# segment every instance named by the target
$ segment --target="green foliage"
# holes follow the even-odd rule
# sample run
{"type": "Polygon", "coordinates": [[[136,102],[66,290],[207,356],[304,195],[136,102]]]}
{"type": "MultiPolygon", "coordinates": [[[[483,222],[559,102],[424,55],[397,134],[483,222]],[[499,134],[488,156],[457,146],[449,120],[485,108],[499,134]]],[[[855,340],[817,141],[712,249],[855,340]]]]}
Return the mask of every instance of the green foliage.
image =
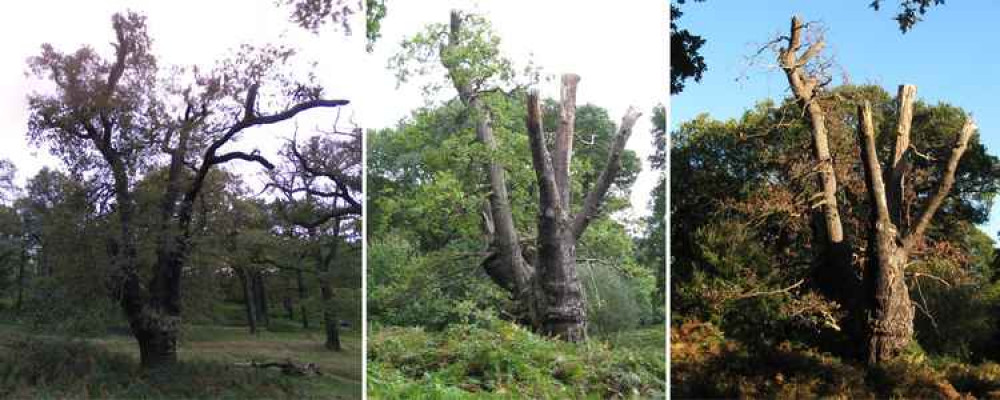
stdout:
{"type": "Polygon", "coordinates": [[[419,255],[411,244],[401,237],[391,235],[385,238],[374,237],[369,243],[368,311],[370,320],[384,324],[410,326],[424,326],[434,329],[440,329],[452,323],[468,322],[477,318],[476,314],[485,311],[499,313],[511,304],[506,293],[490,281],[478,263],[478,258],[443,252],[419,255]]]}
{"type": "Polygon", "coordinates": [[[60,279],[49,277],[37,277],[25,290],[27,294],[21,315],[37,333],[54,331],[73,336],[94,336],[106,333],[109,329],[120,321],[120,309],[111,300],[103,290],[90,290],[80,291],[79,288],[88,283],[95,286],[101,282],[94,282],[95,274],[78,276],[75,288],[64,283],[65,276],[60,279]]]}
{"type": "Polygon", "coordinates": [[[404,40],[401,45],[401,51],[389,59],[388,67],[395,71],[398,82],[403,83],[416,76],[437,76],[443,79],[429,81],[424,87],[424,93],[430,95],[436,93],[453,81],[456,88],[468,85],[474,92],[487,91],[497,88],[510,88],[535,82],[539,79],[538,74],[530,65],[519,72],[512,61],[500,52],[500,38],[495,33],[489,21],[483,16],[470,13],[458,13],[462,29],[453,37],[450,33],[450,25],[442,23],[428,24],[423,31],[404,40]],[[527,82],[520,82],[522,78],[527,78],[527,82]],[[445,68],[454,72],[446,73],[445,68]]]}
{"type": "Polygon", "coordinates": [[[537,336],[514,324],[487,318],[473,324],[454,325],[439,333],[430,333],[419,328],[382,328],[373,332],[369,342],[369,396],[373,398],[543,398],[655,398],[664,396],[662,378],[665,373],[662,358],[663,330],[657,329],[659,340],[641,341],[635,340],[621,346],[594,341],[579,346],[537,336]]]}
{"type": "Polygon", "coordinates": [[[578,273],[584,288],[587,306],[588,330],[591,335],[605,335],[626,330],[634,329],[646,315],[643,311],[649,303],[637,298],[637,293],[643,293],[630,286],[628,281],[612,269],[601,265],[578,265],[578,273]]]}
{"type": "MultiPolygon", "coordinates": [[[[900,31],[905,33],[912,29],[918,22],[922,21],[922,18],[931,7],[945,4],[945,0],[899,0],[899,9],[898,13],[894,18],[898,23],[900,31]]],[[[878,12],[884,0],[873,0],[869,6],[878,12]]]]}

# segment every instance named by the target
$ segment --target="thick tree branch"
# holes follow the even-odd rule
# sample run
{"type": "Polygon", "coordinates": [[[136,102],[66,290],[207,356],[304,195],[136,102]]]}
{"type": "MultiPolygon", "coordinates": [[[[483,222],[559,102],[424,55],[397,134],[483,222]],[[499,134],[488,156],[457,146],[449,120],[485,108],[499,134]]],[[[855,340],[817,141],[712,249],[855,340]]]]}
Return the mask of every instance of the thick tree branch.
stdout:
{"type": "Polygon", "coordinates": [[[873,117],[870,103],[866,100],[863,104],[858,107],[859,134],[858,138],[865,175],[865,180],[871,202],[874,207],[876,231],[889,229],[890,219],[885,187],[882,178],[882,173],[876,150],[873,117]]]}
{"type": "Polygon", "coordinates": [[[244,105],[244,116],[243,120],[246,121],[252,120],[256,115],[256,100],[258,93],[260,84],[256,82],[249,87],[246,99],[244,105]]]}
{"type": "Polygon", "coordinates": [[[926,207],[919,217],[916,225],[912,232],[908,233],[904,241],[904,245],[906,249],[910,249],[919,241],[929,225],[934,215],[945,199],[955,182],[955,176],[959,162],[967,147],[969,140],[977,128],[973,120],[969,118],[962,127],[948,162],[937,191],[934,196],[930,199],[926,207]]]}
{"type": "MultiPolygon", "coordinates": [[[[289,147],[295,160],[301,169],[310,175],[318,177],[324,177],[332,181],[337,188],[335,194],[346,201],[351,205],[361,206],[359,202],[351,196],[352,189],[359,189],[356,186],[348,183],[349,178],[339,171],[335,170],[329,170],[318,168],[310,164],[309,159],[299,152],[297,144],[297,140],[294,136],[289,147]]],[[[332,197],[325,195],[320,195],[320,197],[332,197]]],[[[295,193],[293,191],[287,193],[295,193]]]]}
{"type": "Polygon", "coordinates": [[[891,166],[886,170],[884,179],[888,182],[887,195],[891,220],[900,232],[906,232],[907,228],[903,226],[903,206],[904,186],[907,172],[909,168],[910,134],[913,115],[913,106],[916,94],[916,87],[912,85],[900,85],[898,90],[897,105],[899,112],[896,130],[894,152],[891,166]]]}
{"type": "Polygon", "coordinates": [[[542,130],[542,111],[537,90],[531,90],[527,97],[527,105],[528,111],[526,121],[533,164],[539,186],[540,212],[547,218],[559,219],[565,210],[562,206],[563,202],[560,198],[559,188],[557,184],[551,159],[545,144],[544,134],[542,130]]]}
{"type": "Polygon", "coordinates": [[[607,192],[620,169],[620,158],[626,144],[632,132],[633,127],[641,114],[636,108],[630,107],[626,112],[609,152],[607,162],[592,190],[585,198],[582,210],[575,217],[573,223],[573,237],[578,240],[593,218],[598,215],[600,206],[607,192]]]}
{"type": "Polygon", "coordinates": [[[291,222],[296,225],[306,229],[312,229],[324,224],[333,219],[353,215],[361,215],[362,211],[362,207],[359,205],[349,205],[347,206],[333,209],[312,219],[290,219],[291,222]]]}
{"type": "Polygon", "coordinates": [[[558,188],[562,207],[565,210],[569,210],[571,199],[571,182],[569,175],[572,157],[575,124],[576,90],[580,77],[575,74],[564,74],[561,79],[561,87],[559,124],[556,131],[555,144],[552,155],[552,161],[555,177],[555,181],[558,188]]]}
{"type": "Polygon", "coordinates": [[[253,162],[257,162],[269,170],[275,169],[275,166],[265,158],[255,151],[249,154],[238,151],[229,152],[219,156],[214,156],[207,162],[212,165],[225,163],[237,159],[253,162]]]}
{"type": "Polygon", "coordinates": [[[316,108],[326,108],[343,106],[349,104],[349,100],[331,100],[317,99],[299,103],[281,112],[275,114],[259,116],[254,116],[248,119],[244,119],[231,127],[223,137],[216,141],[213,145],[217,144],[216,149],[229,140],[232,136],[241,131],[250,127],[278,123],[289,119],[304,111],[316,108]]]}
{"type": "MultiPolygon", "coordinates": [[[[825,112],[815,100],[815,91],[817,87],[817,78],[806,76],[803,70],[804,63],[797,57],[797,52],[801,45],[801,32],[804,26],[798,16],[792,17],[790,32],[788,38],[788,47],[780,50],[778,56],[779,64],[785,73],[791,89],[799,104],[808,115],[812,130],[812,142],[817,169],[820,173],[819,180],[823,198],[823,209],[828,240],[833,244],[842,243],[844,238],[842,225],[836,193],[838,187],[833,165],[833,161],[829,146],[825,116],[825,112]]],[[[815,49],[814,53],[818,52],[822,47],[811,46],[810,50],[815,49]]]]}
{"type": "Polygon", "coordinates": [[[304,111],[315,108],[330,107],[337,107],[349,104],[349,100],[312,100],[296,104],[282,112],[273,115],[259,116],[242,120],[229,128],[223,136],[216,140],[206,149],[203,159],[192,184],[185,196],[181,214],[182,220],[190,217],[190,206],[199,192],[211,167],[222,162],[212,162],[216,159],[215,152],[228,142],[239,132],[249,127],[276,123],[289,119],[304,111]]]}

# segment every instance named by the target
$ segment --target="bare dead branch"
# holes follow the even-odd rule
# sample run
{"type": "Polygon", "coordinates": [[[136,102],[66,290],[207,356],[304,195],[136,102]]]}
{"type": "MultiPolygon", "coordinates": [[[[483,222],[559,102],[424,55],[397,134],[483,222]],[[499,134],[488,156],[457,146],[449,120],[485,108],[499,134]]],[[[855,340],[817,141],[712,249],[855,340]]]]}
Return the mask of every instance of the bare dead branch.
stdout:
{"type": "Polygon", "coordinates": [[[937,210],[941,205],[954,184],[958,164],[967,147],[970,138],[977,128],[972,118],[968,118],[959,134],[956,142],[936,193],[929,201],[926,207],[919,217],[916,225],[912,232],[908,233],[904,241],[904,247],[908,249],[912,248],[921,238],[937,210]]]}
{"type": "Polygon", "coordinates": [[[612,182],[620,170],[620,157],[631,134],[633,126],[641,115],[637,109],[630,107],[624,115],[617,134],[609,151],[607,162],[591,192],[586,195],[582,209],[574,218],[572,227],[574,238],[579,239],[593,218],[597,216],[602,202],[612,182]]]}

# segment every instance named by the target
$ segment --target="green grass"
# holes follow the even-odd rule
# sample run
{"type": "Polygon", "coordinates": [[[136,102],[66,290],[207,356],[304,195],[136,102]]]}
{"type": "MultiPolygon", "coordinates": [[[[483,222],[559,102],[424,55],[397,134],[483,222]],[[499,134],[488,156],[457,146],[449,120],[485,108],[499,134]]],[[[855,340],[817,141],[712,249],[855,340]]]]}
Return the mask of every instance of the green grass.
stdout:
{"type": "Polygon", "coordinates": [[[477,325],[454,325],[442,332],[429,332],[419,328],[385,327],[373,331],[369,339],[369,371],[368,396],[373,399],[469,399],[492,398],[500,399],[521,398],[661,398],[664,393],[664,329],[651,328],[615,336],[622,342],[595,339],[579,344],[567,343],[538,336],[512,323],[499,321],[477,325]]]}
{"type": "Polygon", "coordinates": [[[317,331],[267,332],[251,335],[242,327],[188,326],[184,328],[179,348],[179,364],[162,375],[147,376],[138,365],[138,349],[133,338],[122,335],[109,335],[97,338],[75,339],[50,335],[30,335],[23,326],[8,323],[0,325],[0,398],[300,398],[359,399],[362,391],[361,343],[360,334],[348,332],[341,337],[345,350],[339,354],[323,349],[323,334],[317,331]],[[287,359],[317,364],[324,375],[316,377],[287,377],[277,371],[235,366],[252,360],[283,361],[287,359]]]}

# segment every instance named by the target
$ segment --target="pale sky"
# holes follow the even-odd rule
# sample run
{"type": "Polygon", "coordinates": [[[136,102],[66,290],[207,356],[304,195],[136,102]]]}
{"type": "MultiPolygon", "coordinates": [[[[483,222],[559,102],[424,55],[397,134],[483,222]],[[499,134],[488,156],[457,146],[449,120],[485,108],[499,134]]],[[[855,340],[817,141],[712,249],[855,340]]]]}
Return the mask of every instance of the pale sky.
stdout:
{"type": "MultiPolygon", "coordinates": [[[[403,38],[419,32],[429,23],[447,23],[451,9],[461,9],[486,15],[501,39],[502,50],[520,67],[531,61],[556,79],[538,86],[543,96],[558,98],[559,90],[558,75],[571,72],[581,75],[577,104],[591,103],[608,109],[611,118],[618,124],[630,104],[636,106],[643,114],[636,125],[627,147],[636,151],[643,163],[643,170],[632,190],[633,217],[648,214],[649,195],[656,182],[656,175],[650,171],[646,158],[652,153],[650,116],[654,105],[667,102],[667,1],[634,0],[614,2],[559,0],[534,1],[524,0],[484,1],[455,0],[391,1],[387,5],[387,16],[383,22],[382,38],[376,44],[375,51],[367,61],[366,80],[369,86],[357,103],[369,129],[393,126],[424,102],[419,83],[407,83],[397,89],[394,74],[386,68],[388,58],[397,52],[403,38]]],[[[455,94],[449,88],[448,97],[455,94]]]]}
{"type": "MultiPolygon", "coordinates": [[[[350,99],[353,105],[342,108],[342,123],[351,117],[365,128],[389,127],[425,102],[416,83],[397,88],[393,73],[385,68],[387,59],[396,52],[403,37],[418,32],[428,23],[445,22],[452,7],[486,14],[502,39],[505,52],[520,66],[531,60],[547,74],[576,73],[582,76],[578,91],[578,104],[591,103],[607,108],[617,123],[629,105],[634,105],[643,113],[626,148],[637,151],[644,169],[633,189],[634,217],[647,214],[649,194],[656,180],[645,159],[652,151],[649,118],[654,105],[666,102],[667,74],[667,1],[582,2],[567,0],[530,1],[520,0],[481,2],[451,0],[389,1],[381,39],[372,55],[364,53],[364,38],[360,19],[354,34],[348,37],[328,25],[317,37],[289,23],[287,9],[277,8],[273,0],[185,1],[158,2],[121,0],[93,2],[67,1],[41,1],[6,3],[0,7],[0,55],[0,157],[12,160],[18,168],[18,179],[22,183],[44,165],[62,166],[43,149],[28,147],[25,136],[27,118],[26,95],[35,88],[25,77],[27,57],[39,54],[41,43],[52,43],[58,50],[69,52],[86,43],[102,54],[110,55],[113,36],[110,21],[112,13],[131,9],[145,13],[154,51],[162,64],[210,66],[241,43],[287,43],[301,50],[298,59],[303,65],[312,60],[320,62],[316,71],[329,97],[350,99]]],[[[258,147],[265,156],[272,156],[284,138],[290,137],[294,124],[285,123],[243,133],[242,140],[227,147],[247,151],[258,147]]],[[[304,114],[296,119],[302,135],[315,126],[328,128],[333,120],[333,111],[304,114]]],[[[558,97],[558,79],[539,86],[544,96],[558,97]]],[[[235,166],[249,175],[261,170],[250,163],[235,166]]]]}
{"type": "MultiPolygon", "coordinates": [[[[0,62],[0,156],[12,160],[18,168],[18,180],[22,183],[44,165],[61,168],[62,162],[48,155],[47,150],[28,146],[25,135],[28,116],[26,96],[38,87],[37,82],[30,82],[25,75],[28,58],[39,54],[41,43],[50,43],[58,50],[71,53],[86,43],[106,57],[111,57],[114,38],[110,17],[116,12],[134,10],[146,15],[149,35],[153,40],[152,52],[157,55],[161,70],[168,65],[197,65],[207,68],[241,44],[282,43],[301,50],[292,63],[303,72],[310,61],[318,61],[317,76],[324,85],[327,98],[353,100],[366,87],[359,78],[364,48],[363,29],[348,37],[329,28],[317,36],[300,29],[288,20],[289,10],[276,7],[274,0],[182,1],[163,2],[137,1],[52,1],[6,2],[0,7],[0,54],[4,55],[0,62]]],[[[248,151],[257,148],[273,162],[278,162],[276,151],[293,132],[296,122],[286,122],[244,132],[238,142],[229,144],[223,149],[248,151]]],[[[293,120],[298,123],[300,137],[308,134],[316,126],[329,130],[337,112],[326,109],[303,113],[293,120]]],[[[252,177],[263,170],[257,165],[237,161],[226,167],[241,171],[252,185],[260,180],[252,177]]],[[[341,110],[341,128],[345,127],[355,108],[353,104],[341,110]]],[[[363,27],[359,16],[357,27],[363,27]]]]}

